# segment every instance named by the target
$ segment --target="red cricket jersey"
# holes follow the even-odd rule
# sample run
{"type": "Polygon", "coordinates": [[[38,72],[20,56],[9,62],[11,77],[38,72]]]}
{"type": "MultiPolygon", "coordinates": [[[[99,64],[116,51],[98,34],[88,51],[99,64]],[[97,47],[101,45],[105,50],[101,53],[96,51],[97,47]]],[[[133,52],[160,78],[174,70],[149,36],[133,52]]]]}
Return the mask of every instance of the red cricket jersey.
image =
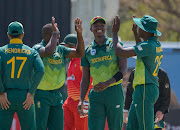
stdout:
{"type": "MultiPolygon", "coordinates": [[[[81,58],[72,58],[69,64],[69,66],[67,72],[67,87],[68,97],[70,97],[74,100],[76,101],[79,100],[80,96],[80,86],[82,75],[82,69],[81,62],[81,58]]],[[[92,83],[92,76],[90,80],[90,85],[87,93],[85,99],[89,101],[88,99],[88,95],[90,90],[93,86],[91,85],[92,83]]]]}

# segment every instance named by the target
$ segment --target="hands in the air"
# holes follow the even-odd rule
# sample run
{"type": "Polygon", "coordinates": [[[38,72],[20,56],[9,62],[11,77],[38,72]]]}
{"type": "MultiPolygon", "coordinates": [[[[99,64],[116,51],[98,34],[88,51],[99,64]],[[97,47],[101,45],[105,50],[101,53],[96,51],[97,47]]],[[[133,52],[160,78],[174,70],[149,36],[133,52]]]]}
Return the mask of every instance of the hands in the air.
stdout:
{"type": "Polygon", "coordinates": [[[52,22],[51,20],[52,26],[52,31],[57,31],[58,32],[59,31],[57,25],[57,23],[55,23],[55,19],[56,18],[52,17],[52,22]]]}
{"type": "Polygon", "coordinates": [[[117,15],[114,19],[114,20],[112,28],[112,32],[114,33],[118,33],[118,32],[120,28],[120,17],[117,15]]]}
{"type": "Polygon", "coordinates": [[[81,19],[77,17],[75,20],[75,29],[78,34],[82,34],[83,29],[82,26],[82,20],[81,19]]]}

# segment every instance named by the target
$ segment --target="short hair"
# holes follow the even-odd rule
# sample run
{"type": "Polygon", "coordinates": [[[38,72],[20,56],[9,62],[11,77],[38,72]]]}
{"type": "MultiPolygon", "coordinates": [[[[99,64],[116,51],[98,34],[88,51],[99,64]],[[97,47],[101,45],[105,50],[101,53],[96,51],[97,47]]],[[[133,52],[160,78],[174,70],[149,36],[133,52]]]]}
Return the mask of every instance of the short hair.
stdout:
{"type": "Polygon", "coordinates": [[[42,29],[42,34],[43,38],[44,38],[46,34],[52,34],[52,25],[53,24],[49,23],[45,25],[44,25],[42,29]]]}
{"type": "Polygon", "coordinates": [[[11,35],[9,34],[12,39],[16,38],[20,38],[21,34],[19,35],[11,35]]]}

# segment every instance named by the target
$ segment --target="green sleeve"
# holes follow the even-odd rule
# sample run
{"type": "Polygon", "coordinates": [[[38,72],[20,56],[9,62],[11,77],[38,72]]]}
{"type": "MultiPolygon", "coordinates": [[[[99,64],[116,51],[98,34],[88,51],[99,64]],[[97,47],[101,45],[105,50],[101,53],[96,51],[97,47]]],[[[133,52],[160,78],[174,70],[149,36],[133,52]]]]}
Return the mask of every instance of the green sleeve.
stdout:
{"type": "Polygon", "coordinates": [[[142,42],[138,44],[133,47],[133,48],[135,52],[138,57],[143,57],[148,56],[153,54],[154,52],[154,51],[153,47],[150,43],[142,42]]]}
{"type": "MultiPolygon", "coordinates": [[[[62,45],[63,53],[65,59],[66,57],[70,52],[71,50],[71,48],[66,47],[62,45]]],[[[61,46],[61,45],[60,44],[60,46],[61,46]]]]}
{"type": "Polygon", "coordinates": [[[86,57],[86,53],[85,56],[81,58],[81,66],[86,67],[90,67],[90,64],[86,57]]]}
{"type": "Polygon", "coordinates": [[[31,88],[29,89],[29,93],[34,94],[42,78],[44,74],[44,70],[45,72],[44,67],[44,66],[42,61],[39,55],[35,50],[33,55],[34,57],[33,64],[34,64],[33,68],[34,66],[34,76],[31,88]]]}
{"type": "Polygon", "coordinates": [[[2,80],[2,76],[1,78],[2,75],[1,73],[2,65],[2,60],[0,55],[0,92],[4,92],[5,90],[2,80]]]}

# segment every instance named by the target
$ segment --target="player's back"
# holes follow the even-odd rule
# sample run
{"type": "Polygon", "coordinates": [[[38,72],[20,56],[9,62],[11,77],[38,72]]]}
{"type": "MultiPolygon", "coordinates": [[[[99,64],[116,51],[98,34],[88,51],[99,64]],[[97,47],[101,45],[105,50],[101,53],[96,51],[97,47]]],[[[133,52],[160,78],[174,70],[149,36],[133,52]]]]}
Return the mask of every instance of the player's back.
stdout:
{"type": "Polygon", "coordinates": [[[28,89],[31,87],[33,70],[34,62],[34,56],[39,54],[35,51],[35,50],[23,44],[16,44],[12,43],[14,44],[9,44],[4,46],[0,48],[1,66],[0,70],[1,68],[2,79],[5,89],[9,88],[28,89]]]}

